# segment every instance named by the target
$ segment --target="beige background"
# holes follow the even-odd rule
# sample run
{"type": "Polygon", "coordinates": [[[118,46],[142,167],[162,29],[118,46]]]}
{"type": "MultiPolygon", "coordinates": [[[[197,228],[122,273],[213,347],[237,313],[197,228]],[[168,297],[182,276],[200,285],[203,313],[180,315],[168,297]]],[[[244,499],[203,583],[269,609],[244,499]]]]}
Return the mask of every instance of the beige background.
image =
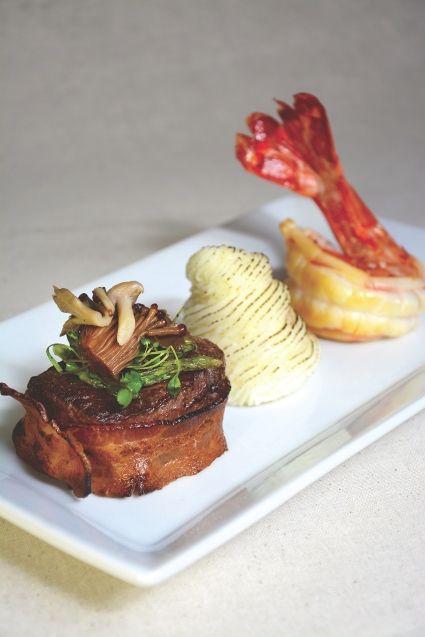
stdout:
{"type": "MultiPolygon", "coordinates": [[[[198,230],[229,219],[283,193],[279,188],[248,176],[233,158],[234,132],[244,129],[244,117],[252,110],[273,110],[272,96],[289,100],[293,92],[306,89],[319,95],[330,113],[340,155],[350,178],[376,213],[424,226],[425,94],[425,4],[424,0],[174,1],[40,1],[0,1],[1,160],[0,317],[4,319],[49,298],[52,283],[75,287],[198,230]]],[[[0,636],[137,635],[258,636],[419,636],[425,634],[425,536],[424,415],[420,415],[321,480],[260,523],[174,579],[153,590],[141,590],[115,580],[67,556],[0,520],[0,636]]]]}

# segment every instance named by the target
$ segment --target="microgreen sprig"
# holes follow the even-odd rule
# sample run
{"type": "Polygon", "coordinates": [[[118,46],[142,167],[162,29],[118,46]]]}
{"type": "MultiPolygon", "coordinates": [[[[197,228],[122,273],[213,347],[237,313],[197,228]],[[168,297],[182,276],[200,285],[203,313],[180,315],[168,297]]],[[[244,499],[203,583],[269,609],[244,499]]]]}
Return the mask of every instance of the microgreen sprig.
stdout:
{"type": "Polygon", "coordinates": [[[167,389],[169,393],[173,396],[177,395],[180,391],[181,387],[181,382],[179,376],[181,369],[181,362],[178,356],[174,347],[170,345],[170,350],[173,355],[175,359],[176,367],[176,372],[169,381],[167,385],[167,389]]]}

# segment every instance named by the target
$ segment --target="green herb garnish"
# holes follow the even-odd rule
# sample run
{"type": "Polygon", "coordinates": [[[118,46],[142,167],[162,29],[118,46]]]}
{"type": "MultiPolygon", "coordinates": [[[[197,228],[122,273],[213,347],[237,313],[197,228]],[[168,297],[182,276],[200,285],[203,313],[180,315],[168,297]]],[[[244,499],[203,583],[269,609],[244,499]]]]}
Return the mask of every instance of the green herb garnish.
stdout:
{"type": "Polygon", "coordinates": [[[67,373],[75,375],[84,382],[98,388],[106,390],[115,396],[118,403],[123,407],[129,406],[134,398],[138,396],[142,388],[161,382],[167,381],[167,390],[170,395],[177,396],[181,389],[180,373],[194,371],[221,366],[223,361],[208,356],[196,355],[196,344],[188,338],[184,339],[182,345],[176,348],[172,346],[163,347],[159,342],[145,337],[140,340],[139,352],[120,374],[116,381],[106,381],[97,374],[90,370],[88,363],[82,355],[79,349],[79,337],[78,330],[74,330],[67,333],[69,345],[56,343],[49,346],[45,352],[55,370],[59,373],[67,373]]]}
{"type": "Polygon", "coordinates": [[[131,391],[127,388],[121,388],[117,393],[116,398],[117,396],[117,401],[122,407],[126,407],[130,405],[133,399],[133,395],[131,391]]]}

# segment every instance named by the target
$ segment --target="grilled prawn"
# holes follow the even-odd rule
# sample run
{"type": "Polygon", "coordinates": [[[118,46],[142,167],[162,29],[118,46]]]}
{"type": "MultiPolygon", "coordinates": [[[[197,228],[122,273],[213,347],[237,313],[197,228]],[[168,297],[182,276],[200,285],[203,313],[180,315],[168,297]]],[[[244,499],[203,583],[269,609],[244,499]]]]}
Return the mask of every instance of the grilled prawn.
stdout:
{"type": "Polygon", "coordinates": [[[314,200],[325,216],[343,252],[340,252],[317,234],[309,230],[299,228],[289,219],[280,225],[287,249],[287,268],[293,305],[315,334],[336,340],[353,341],[399,336],[413,329],[418,323],[420,314],[425,310],[425,270],[421,263],[396,242],[365,204],[346,179],[336,152],[328,119],[324,107],[314,95],[299,92],[295,97],[294,107],[277,100],[280,121],[261,113],[253,113],[246,119],[253,136],[238,134],[236,141],[236,156],[247,170],[314,200]]]}

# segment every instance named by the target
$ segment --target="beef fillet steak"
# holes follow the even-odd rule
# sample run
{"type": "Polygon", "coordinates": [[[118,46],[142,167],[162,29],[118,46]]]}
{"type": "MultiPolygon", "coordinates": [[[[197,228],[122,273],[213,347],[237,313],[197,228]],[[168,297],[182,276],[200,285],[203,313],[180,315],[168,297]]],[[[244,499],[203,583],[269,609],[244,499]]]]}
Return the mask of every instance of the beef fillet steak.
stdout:
{"type": "MultiPolygon", "coordinates": [[[[87,384],[70,374],[58,374],[53,367],[30,379],[26,393],[22,394],[0,383],[1,394],[12,396],[24,406],[26,414],[17,424],[13,433],[13,439],[18,456],[36,469],[67,484],[79,498],[91,494],[120,497],[146,493],[161,488],[177,478],[195,474],[206,467],[227,449],[222,427],[223,414],[230,386],[223,366],[181,373],[181,390],[177,396],[170,396],[165,381],[142,389],[139,396],[127,407],[121,408],[112,394],[87,384]]],[[[197,353],[223,359],[221,349],[205,339],[194,339],[197,344],[197,353]]]]}

